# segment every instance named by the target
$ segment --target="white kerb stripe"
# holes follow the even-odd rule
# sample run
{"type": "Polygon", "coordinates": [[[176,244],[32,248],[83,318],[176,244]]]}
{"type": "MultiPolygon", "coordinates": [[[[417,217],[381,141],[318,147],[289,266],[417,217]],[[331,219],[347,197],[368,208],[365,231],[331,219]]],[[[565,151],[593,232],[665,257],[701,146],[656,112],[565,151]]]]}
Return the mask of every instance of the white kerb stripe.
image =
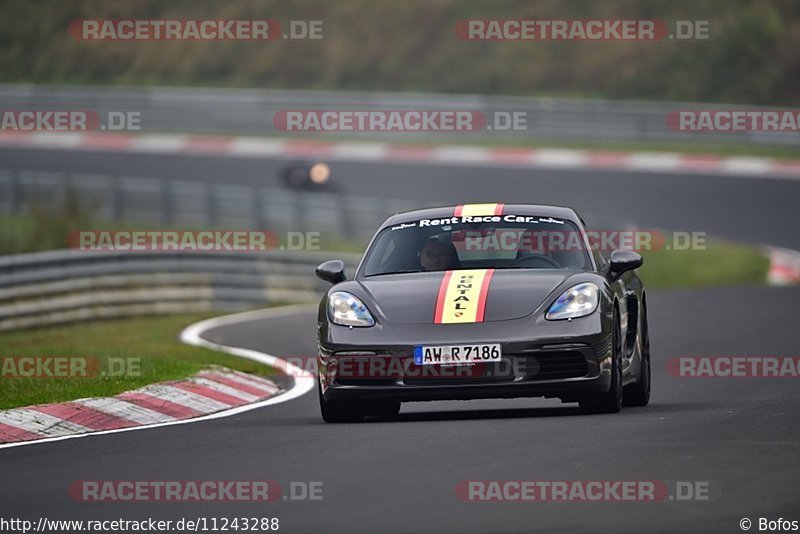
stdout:
{"type": "Polygon", "coordinates": [[[679,168],[681,164],[681,155],[674,153],[651,153],[643,152],[641,153],[634,153],[628,156],[626,162],[626,167],[635,169],[646,170],[669,170],[679,168]]]}
{"type": "Polygon", "coordinates": [[[196,410],[202,413],[211,413],[229,408],[229,405],[220,402],[198,394],[168,385],[155,384],[133,391],[136,393],[140,393],[196,410]]]}
{"type": "Polygon", "coordinates": [[[490,153],[488,149],[477,147],[442,146],[434,149],[431,153],[431,158],[436,161],[447,162],[473,162],[478,163],[490,161],[490,153]]]}
{"type": "Polygon", "coordinates": [[[247,402],[253,402],[260,399],[260,397],[234,388],[218,382],[204,378],[192,377],[188,381],[207,388],[230,396],[235,397],[247,402]]]}
{"type": "Polygon", "coordinates": [[[173,417],[112,397],[113,398],[94,398],[82,399],[75,401],[100,411],[141,424],[148,424],[162,422],[175,421],[173,417]]]}
{"type": "Polygon", "coordinates": [[[80,146],[84,138],[83,134],[79,132],[34,132],[30,134],[31,145],[48,147],[71,148],[80,146]]]}
{"type": "Polygon", "coordinates": [[[736,174],[766,174],[772,169],[772,160],[768,158],[746,157],[728,157],[721,162],[720,169],[725,172],[736,174]]]}
{"type": "Polygon", "coordinates": [[[38,433],[49,436],[59,436],[92,431],[90,428],[55,417],[38,411],[27,409],[14,409],[0,412],[0,423],[4,423],[31,432],[38,433]]]}
{"type": "Polygon", "coordinates": [[[201,373],[200,372],[199,376],[213,380],[216,378],[224,379],[235,382],[262,391],[266,394],[270,394],[273,393],[279,389],[275,384],[258,382],[243,378],[233,373],[217,372],[210,371],[201,373]]]}
{"type": "Polygon", "coordinates": [[[386,158],[389,153],[387,145],[378,143],[337,143],[333,148],[332,157],[344,159],[369,160],[380,160],[386,158]]]}
{"type": "Polygon", "coordinates": [[[273,392],[281,388],[272,381],[266,378],[257,375],[244,373],[239,371],[233,371],[228,374],[236,376],[240,379],[247,382],[255,385],[259,385],[263,387],[268,388],[273,392]]]}
{"type": "Polygon", "coordinates": [[[164,153],[180,152],[185,147],[185,136],[177,135],[167,135],[149,134],[147,135],[140,135],[133,138],[129,145],[129,150],[137,152],[164,153]]]}
{"type": "Polygon", "coordinates": [[[240,137],[235,137],[228,146],[228,153],[237,155],[256,156],[268,156],[282,154],[286,143],[282,140],[270,139],[266,138],[262,139],[258,138],[240,137]]]}
{"type": "Polygon", "coordinates": [[[534,151],[534,162],[538,165],[558,167],[579,167],[585,164],[587,160],[585,152],[580,150],[558,149],[542,149],[534,151]]]}

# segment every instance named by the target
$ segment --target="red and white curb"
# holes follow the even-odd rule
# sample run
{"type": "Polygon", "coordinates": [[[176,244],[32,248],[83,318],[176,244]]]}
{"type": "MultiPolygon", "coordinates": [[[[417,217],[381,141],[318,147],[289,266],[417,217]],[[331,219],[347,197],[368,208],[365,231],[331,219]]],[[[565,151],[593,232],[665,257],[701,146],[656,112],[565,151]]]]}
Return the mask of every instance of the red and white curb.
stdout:
{"type": "Polygon", "coordinates": [[[185,380],[154,384],[108,398],[88,398],[62,403],[38,405],[0,411],[0,443],[6,443],[106,430],[110,430],[169,422],[206,415],[272,397],[281,390],[276,384],[265,378],[221,368],[202,372],[185,380]]]}
{"type": "Polygon", "coordinates": [[[329,161],[343,160],[475,165],[490,167],[505,167],[613,170],[768,177],[800,180],[800,159],[777,159],[761,157],[729,156],[659,152],[622,152],[564,149],[493,148],[455,145],[430,146],[350,141],[335,142],[237,136],[213,136],[170,134],[132,134],[101,132],[20,132],[0,131],[0,146],[36,149],[53,149],[165,154],[214,155],[263,158],[314,158],[329,161]]]}
{"type": "Polygon", "coordinates": [[[315,387],[316,381],[314,375],[274,356],[250,349],[231,347],[211,342],[201,337],[207,330],[221,326],[309,312],[309,306],[287,306],[282,308],[246,312],[206,320],[189,326],[180,335],[184,343],[204,347],[253,360],[276,368],[294,378],[294,383],[287,389],[282,389],[269,379],[219,367],[204,371],[185,380],[152,384],[111,397],[82,399],[62,403],[39,405],[0,411],[0,448],[10,447],[104,434],[195,422],[225,417],[299,397],[315,387]]]}
{"type": "Polygon", "coordinates": [[[768,273],[768,281],[770,285],[785,285],[800,284],[800,251],[797,251],[783,248],[769,247],[767,249],[770,260],[770,267],[768,273]]]}

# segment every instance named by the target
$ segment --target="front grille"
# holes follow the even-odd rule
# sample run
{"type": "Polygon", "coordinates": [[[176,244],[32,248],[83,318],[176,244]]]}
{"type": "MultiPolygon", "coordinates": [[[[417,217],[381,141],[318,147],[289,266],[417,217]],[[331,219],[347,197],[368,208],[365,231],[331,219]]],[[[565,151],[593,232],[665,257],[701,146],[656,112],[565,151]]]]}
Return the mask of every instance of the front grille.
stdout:
{"type": "Polygon", "coordinates": [[[586,376],[588,372],[588,367],[586,359],[583,353],[577,350],[559,350],[557,351],[548,351],[511,355],[518,363],[519,374],[529,381],[573,378],[586,376]]]}
{"type": "Polygon", "coordinates": [[[401,358],[349,357],[337,358],[337,368],[334,374],[333,383],[338,385],[367,386],[387,386],[399,383],[410,386],[499,384],[517,382],[531,382],[583,377],[589,373],[589,367],[583,351],[569,348],[558,350],[538,351],[510,354],[504,354],[500,362],[486,363],[478,363],[472,366],[417,366],[411,358],[401,358]]]}
{"type": "Polygon", "coordinates": [[[434,376],[422,377],[405,377],[402,382],[407,385],[465,385],[476,384],[509,383],[519,380],[526,381],[539,381],[581,377],[586,376],[589,370],[586,358],[580,350],[567,350],[535,352],[515,354],[504,354],[501,362],[485,364],[479,363],[474,366],[460,368],[461,374],[449,377],[438,377],[434,376]]]}
{"type": "Polygon", "coordinates": [[[515,376],[512,367],[504,357],[502,362],[494,363],[479,363],[469,366],[459,366],[441,367],[434,365],[422,366],[410,365],[403,379],[405,385],[418,385],[422,386],[443,385],[462,385],[500,383],[513,381],[515,376]]]}
{"type": "Polygon", "coordinates": [[[338,385],[373,386],[392,385],[402,373],[402,369],[398,364],[396,360],[386,355],[337,355],[329,361],[328,373],[333,376],[333,383],[338,385]]]}

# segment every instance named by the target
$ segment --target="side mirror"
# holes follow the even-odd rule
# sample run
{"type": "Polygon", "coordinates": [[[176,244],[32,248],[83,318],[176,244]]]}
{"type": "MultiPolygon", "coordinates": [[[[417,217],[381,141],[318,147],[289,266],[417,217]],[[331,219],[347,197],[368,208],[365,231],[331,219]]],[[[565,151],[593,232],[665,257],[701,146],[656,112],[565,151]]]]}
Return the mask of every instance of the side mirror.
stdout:
{"type": "Polygon", "coordinates": [[[610,257],[610,264],[608,272],[608,276],[609,280],[613,281],[619,278],[624,273],[638,268],[643,265],[644,260],[641,255],[632,251],[614,250],[610,257]]]}
{"type": "Polygon", "coordinates": [[[344,267],[345,269],[344,262],[340,260],[330,260],[321,264],[317,267],[315,272],[317,277],[332,284],[336,284],[345,280],[344,267]]]}

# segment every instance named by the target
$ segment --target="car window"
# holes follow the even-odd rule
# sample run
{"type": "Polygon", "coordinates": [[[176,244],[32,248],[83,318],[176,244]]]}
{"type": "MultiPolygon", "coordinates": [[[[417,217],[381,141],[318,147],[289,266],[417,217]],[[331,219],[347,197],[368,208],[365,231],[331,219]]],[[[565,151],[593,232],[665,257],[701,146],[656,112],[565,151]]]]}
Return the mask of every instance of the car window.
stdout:
{"type": "Polygon", "coordinates": [[[408,272],[482,268],[509,269],[556,269],[587,270],[592,268],[584,237],[578,227],[571,221],[547,217],[510,215],[494,217],[487,221],[476,222],[457,217],[442,219],[422,219],[386,228],[379,234],[366,254],[362,272],[363,276],[408,272]]]}

